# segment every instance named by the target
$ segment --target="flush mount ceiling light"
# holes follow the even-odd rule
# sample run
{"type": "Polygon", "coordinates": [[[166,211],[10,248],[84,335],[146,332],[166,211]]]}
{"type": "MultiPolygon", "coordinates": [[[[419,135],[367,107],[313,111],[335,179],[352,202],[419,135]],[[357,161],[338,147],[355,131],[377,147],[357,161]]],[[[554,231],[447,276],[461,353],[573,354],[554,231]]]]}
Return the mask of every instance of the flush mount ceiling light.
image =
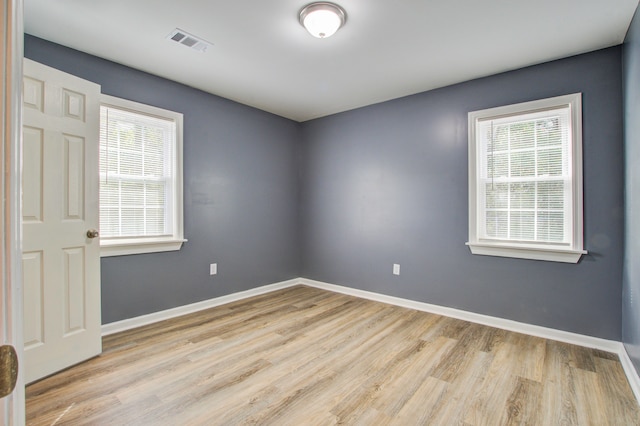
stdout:
{"type": "Polygon", "coordinates": [[[325,2],[316,2],[308,5],[301,10],[299,16],[299,21],[307,30],[313,36],[319,38],[327,38],[334,34],[337,30],[343,26],[346,20],[346,13],[341,7],[333,3],[325,2]]]}

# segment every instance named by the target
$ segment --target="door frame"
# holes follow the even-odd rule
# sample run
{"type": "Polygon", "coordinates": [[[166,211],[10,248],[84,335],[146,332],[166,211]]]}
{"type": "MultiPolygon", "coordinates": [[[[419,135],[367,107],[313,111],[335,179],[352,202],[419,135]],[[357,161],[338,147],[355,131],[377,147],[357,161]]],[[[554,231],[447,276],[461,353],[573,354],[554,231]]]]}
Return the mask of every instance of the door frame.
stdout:
{"type": "Polygon", "coordinates": [[[23,0],[2,0],[1,18],[3,31],[0,36],[2,50],[0,54],[1,70],[0,90],[2,94],[1,118],[0,123],[2,134],[2,149],[0,153],[0,183],[0,194],[4,200],[0,214],[1,229],[0,234],[1,250],[0,263],[0,343],[7,343],[14,346],[18,355],[19,364],[17,385],[12,394],[0,400],[0,422],[9,425],[21,425],[25,423],[25,403],[23,365],[23,315],[21,276],[21,176],[22,70],[23,48],[23,0]]]}

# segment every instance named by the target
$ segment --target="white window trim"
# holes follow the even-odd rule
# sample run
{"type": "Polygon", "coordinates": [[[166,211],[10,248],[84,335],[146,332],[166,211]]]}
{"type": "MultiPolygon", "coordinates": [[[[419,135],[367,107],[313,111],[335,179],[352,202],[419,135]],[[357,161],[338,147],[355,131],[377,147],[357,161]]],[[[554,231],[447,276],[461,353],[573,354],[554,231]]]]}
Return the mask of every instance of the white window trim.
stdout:
{"type": "Polygon", "coordinates": [[[577,263],[583,254],[588,254],[583,248],[583,182],[582,159],[582,100],[581,93],[567,95],[471,112],[468,115],[469,150],[469,240],[466,244],[470,249],[472,254],[538,260],[572,263],[577,263]],[[547,244],[528,244],[509,241],[480,241],[478,233],[479,226],[478,221],[477,173],[479,169],[480,151],[476,140],[477,124],[479,120],[527,113],[566,105],[570,107],[572,126],[571,142],[572,150],[572,166],[573,174],[572,185],[574,218],[573,216],[572,242],[570,246],[563,246],[547,244]]]}
{"type": "Polygon", "coordinates": [[[183,114],[148,105],[103,94],[101,98],[101,105],[157,116],[162,118],[174,120],[176,127],[175,175],[174,179],[175,195],[173,236],[112,239],[106,240],[100,239],[100,257],[105,257],[159,252],[174,251],[180,250],[183,243],[187,241],[184,237],[183,208],[183,114]]]}

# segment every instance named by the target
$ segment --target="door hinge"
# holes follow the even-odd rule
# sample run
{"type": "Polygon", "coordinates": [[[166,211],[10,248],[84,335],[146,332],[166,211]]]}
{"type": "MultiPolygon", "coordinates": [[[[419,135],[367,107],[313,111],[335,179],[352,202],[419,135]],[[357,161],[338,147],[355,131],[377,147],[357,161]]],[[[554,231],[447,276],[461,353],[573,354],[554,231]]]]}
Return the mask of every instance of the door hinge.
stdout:
{"type": "Polygon", "coordinates": [[[0,398],[4,397],[12,393],[16,385],[18,373],[18,361],[17,354],[14,347],[10,345],[2,345],[0,348],[0,398]]]}

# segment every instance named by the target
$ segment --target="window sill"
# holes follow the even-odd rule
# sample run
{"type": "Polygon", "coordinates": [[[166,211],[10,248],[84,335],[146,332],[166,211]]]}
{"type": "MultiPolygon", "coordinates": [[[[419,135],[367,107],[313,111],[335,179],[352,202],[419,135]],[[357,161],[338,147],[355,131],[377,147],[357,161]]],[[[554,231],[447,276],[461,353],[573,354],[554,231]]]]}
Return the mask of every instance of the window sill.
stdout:
{"type": "Polygon", "coordinates": [[[149,239],[107,240],[101,241],[100,250],[100,256],[105,257],[162,252],[173,251],[177,251],[181,249],[183,243],[187,241],[186,239],[175,239],[159,238],[157,239],[149,239]]]}
{"type": "Polygon", "coordinates": [[[578,263],[582,255],[588,252],[584,250],[577,250],[552,248],[523,247],[502,245],[474,243],[467,242],[466,244],[470,249],[472,254],[526,259],[570,263],[578,263]]]}

